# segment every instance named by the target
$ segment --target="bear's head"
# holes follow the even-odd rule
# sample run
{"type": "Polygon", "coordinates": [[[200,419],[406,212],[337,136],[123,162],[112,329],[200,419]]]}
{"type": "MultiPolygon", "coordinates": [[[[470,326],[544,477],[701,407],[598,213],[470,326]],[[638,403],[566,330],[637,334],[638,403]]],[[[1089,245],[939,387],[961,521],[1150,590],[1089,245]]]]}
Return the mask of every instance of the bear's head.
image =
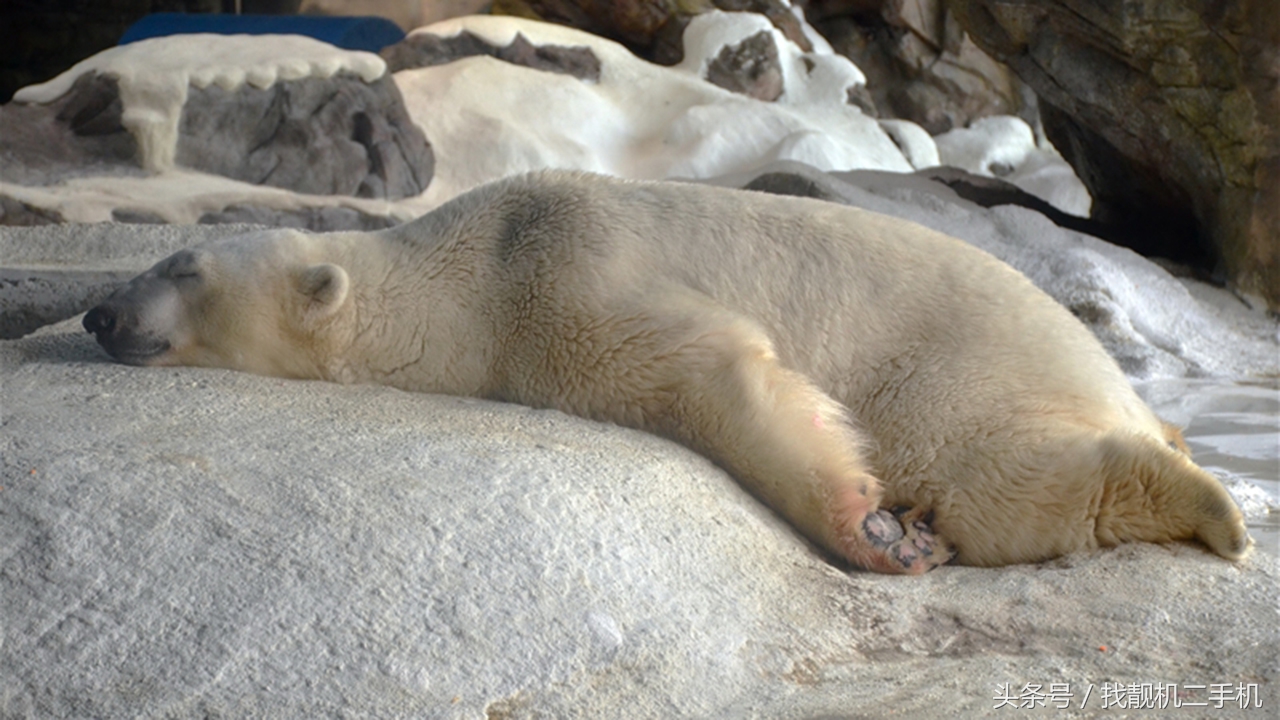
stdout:
{"type": "Polygon", "coordinates": [[[349,303],[350,281],[343,267],[322,261],[316,237],[285,229],[226,238],[175,253],[123,286],[84,316],[83,326],[114,359],[133,365],[182,365],[226,368],[282,377],[320,377],[332,356],[336,321],[349,303]]]}

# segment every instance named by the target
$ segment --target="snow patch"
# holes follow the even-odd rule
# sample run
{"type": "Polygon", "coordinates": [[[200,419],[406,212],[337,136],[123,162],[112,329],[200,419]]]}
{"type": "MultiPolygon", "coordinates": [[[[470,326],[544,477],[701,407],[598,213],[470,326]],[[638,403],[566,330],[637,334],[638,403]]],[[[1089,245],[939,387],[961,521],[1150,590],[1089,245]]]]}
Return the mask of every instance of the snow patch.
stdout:
{"type": "Polygon", "coordinates": [[[174,168],[147,177],[91,176],[72,178],[54,186],[24,186],[0,181],[0,193],[32,206],[56,211],[69,223],[113,222],[113,210],[129,210],[158,217],[171,224],[197,224],[204,215],[222,211],[232,205],[249,205],[283,211],[328,207],[353,209],[367,215],[392,217],[399,221],[407,221],[416,215],[390,201],[346,196],[314,196],[269,186],[256,185],[220,176],[174,168]]]}
{"type": "Polygon", "coordinates": [[[910,121],[897,119],[880,119],[878,124],[893,140],[913,167],[918,170],[941,165],[938,147],[934,140],[924,128],[910,121]]]}
{"type": "Polygon", "coordinates": [[[435,179],[415,208],[423,212],[472,187],[512,174],[544,168],[581,169],[634,179],[703,178],[747,170],[778,159],[802,161],[824,170],[875,169],[908,172],[914,168],[877,122],[846,103],[846,87],[865,81],[857,67],[843,58],[803,53],[761,17],[737,13],[712,13],[696,18],[686,31],[686,47],[694,48],[683,65],[671,69],[643,61],[617,43],[573,29],[514,17],[472,16],[452,19],[411,32],[449,38],[467,31],[498,47],[510,44],[518,33],[535,46],[552,45],[589,48],[602,63],[598,83],[516,66],[486,57],[467,58],[445,65],[401,71],[395,75],[410,113],[436,149],[435,179]],[[778,103],[763,102],[716,87],[701,78],[705,58],[764,29],[773,34],[785,70],[785,94],[778,103]]]}
{"type": "Polygon", "coordinates": [[[1069,213],[1084,217],[1089,215],[1092,200],[1083,184],[1053,147],[1046,142],[1044,147],[1038,146],[1031,127],[1022,119],[1014,116],[993,116],[974,121],[969,127],[955,129],[934,138],[941,164],[960,168],[977,175],[1001,178],[1069,213]]]}

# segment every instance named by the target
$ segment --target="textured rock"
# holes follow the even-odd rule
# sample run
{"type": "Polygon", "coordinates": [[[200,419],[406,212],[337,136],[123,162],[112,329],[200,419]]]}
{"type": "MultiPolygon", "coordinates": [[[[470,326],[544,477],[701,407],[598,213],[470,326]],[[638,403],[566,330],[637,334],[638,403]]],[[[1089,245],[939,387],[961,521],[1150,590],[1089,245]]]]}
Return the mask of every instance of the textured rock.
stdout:
{"type": "Polygon", "coordinates": [[[9,226],[28,226],[52,224],[63,222],[63,217],[57,211],[33,206],[15,198],[0,194],[0,225],[9,226]]]}
{"type": "Polygon", "coordinates": [[[1243,0],[1226,4],[1212,0],[1159,0],[1100,3],[1084,0],[1026,0],[1017,4],[992,0],[949,0],[963,26],[985,50],[1006,61],[1040,96],[1046,134],[1073,165],[1094,198],[1094,217],[1126,228],[1135,249],[1185,262],[1221,266],[1237,288],[1264,296],[1272,309],[1280,311],[1280,15],[1273,0],[1243,0]]]}
{"type": "Polygon", "coordinates": [[[708,63],[704,76],[709,82],[725,89],[768,102],[776,100],[784,91],[783,74],[780,66],[778,49],[770,32],[762,31],[732,45],[726,45],[717,56],[708,63]]]}
{"type": "Polygon", "coordinates": [[[135,273],[131,271],[91,271],[31,269],[8,267],[0,267],[0,339],[20,338],[40,328],[84,312],[103,300],[121,284],[129,280],[135,273]]]}
{"type": "MultiPolygon", "coordinates": [[[[1194,547],[1138,545],[998,570],[946,566],[921,578],[889,578],[834,567],[709,461],[651,435],[546,411],[373,387],[291,381],[197,368],[136,368],[110,363],[74,320],[21,340],[0,342],[0,385],[5,392],[0,472],[0,718],[145,717],[601,717],[881,717],[988,716],[1002,685],[1070,683],[1075,710],[1092,685],[1084,714],[1101,713],[1100,683],[1250,683],[1265,708],[1278,700],[1280,631],[1274,619],[1280,567],[1267,551],[1235,566],[1194,547]]],[[[226,228],[108,225],[0,230],[0,251],[33,263],[74,256],[83,264],[133,264],[226,228]]],[[[838,196],[851,190],[823,174],[814,174],[838,196]]],[[[1232,704],[1212,717],[1257,716],[1232,704]]],[[[950,203],[940,215],[967,226],[950,203]]],[[[1203,687],[1184,700],[1209,699],[1203,687]]]]}
{"type": "Polygon", "coordinates": [[[956,128],[934,138],[941,165],[961,168],[979,175],[1004,179],[1048,201],[1060,209],[1083,217],[1090,215],[1091,199],[1085,186],[1075,175],[1070,165],[1047,143],[1037,143],[1033,129],[1021,118],[1006,115],[980,118],[965,128],[956,128]]]}
{"type": "Polygon", "coordinates": [[[815,0],[806,6],[806,17],[837,51],[853,60],[868,77],[867,87],[882,116],[911,120],[934,134],[969,125],[972,120],[990,115],[1017,114],[1034,121],[1034,97],[1009,69],[981,51],[961,28],[942,0],[815,0]]]}
{"type": "Polygon", "coordinates": [[[683,59],[682,37],[685,28],[693,16],[715,9],[732,12],[749,12],[764,15],[786,37],[806,52],[813,49],[799,20],[787,5],[777,0],[694,0],[678,2],[671,0],[624,0],[620,2],[597,2],[593,0],[495,0],[492,12],[544,20],[573,27],[620,42],[641,57],[663,65],[675,65],[683,59]]]}
{"type": "Polygon", "coordinates": [[[562,47],[550,45],[534,46],[519,32],[508,46],[496,47],[467,30],[451,37],[441,37],[426,33],[411,35],[400,42],[383,49],[380,54],[387,61],[388,72],[446,64],[465,57],[488,56],[510,63],[539,70],[566,74],[588,81],[599,81],[601,68],[600,61],[589,47],[562,47]]]}
{"type": "Polygon", "coordinates": [[[137,143],[121,123],[122,110],[117,79],[88,72],[76,79],[69,92],[48,105],[13,103],[0,106],[0,180],[27,185],[46,185],[68,177],[97,172],[141,175],[141,170],[137,163],[137,143]]]}
{"type": "Polygon", "coordinates": [[[307,207],[289,210],[264,207],[247,204],[233,204],[221,211],[207,213],[199,219],[199,224],[252,224],[276,227],[291,227],[320,232],[384,229],[398,223],[392,218],[364,213],[354,208],[336,207],[307,207]]]}
{"type": "MultiPolygon", "coordinates": [[[[176,152],[177,165],[250,183],[284,188],[305,193],[395,199],[421,194],[431,180],[434,161],[429,143],[408,116],[401,96],[389,74],[368,83],[353,75],[339,74],[329,78],[307,78],[277,82],[262,90],[245,84],[230,92],[215,84],[202,88],[189,86],[179,128],[176,152]]],[[[122,106],[116,78],[88,72],[76,79],[67,94],[48,104],[10,103],[0,108],[0,180],[26,185],[45,185],[84,175],[143,175],[136,139],[122,124],[122,106]]]]}
{"type": "Polygon", "coordinates": [[[388,74],[369,84],[354,76],[340,74],[328,79],[309,78],[277,83],[265,89],[242,87],[230,93],[215,85],[190,88],[181,123],[177,154],[178,165],[253,183],[285,188],[308,193],[396,199],[421,193],[430,182],[434,160],[429,144],[409,117],[398,89],[388,74]]]}

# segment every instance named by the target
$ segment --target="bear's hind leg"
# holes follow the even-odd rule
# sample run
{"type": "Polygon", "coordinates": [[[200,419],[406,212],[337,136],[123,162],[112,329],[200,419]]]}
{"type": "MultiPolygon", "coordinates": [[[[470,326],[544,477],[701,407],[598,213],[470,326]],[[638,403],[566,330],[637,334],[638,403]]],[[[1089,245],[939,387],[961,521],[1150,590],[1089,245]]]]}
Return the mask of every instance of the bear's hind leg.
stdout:
{"type": "Polygon", "coordinates": [[[1141,435],[1113,432],[1101,437],[1097,444],[1101,455],[1103,487],[1096,532],[1101,545],[1113,545],[1129,541],[1163,542],[1197,539],[1221,556],[1231,560],[1240,560],[1248,554],[1253,544],[1239,508],[1220,482],[1185,455],[1141,435]]]}
{"type": "Polygon", "coordinates": [[[608,313],[608,322],[594,322],[591,337],[576,336],[577,348],[558,348],[552,352],[588,352],[586,348],[609,348],[607,357],[592,357],[588,371],[560,379],[556,405],[569,412],[652,431],[683,443],[720,463],[748,489],[814,541],[860,567],[882,572],[917,574],[949,561],[953,554],[948,544],[933,534],[923,508],[899,516],[877,508],[880,492],[877,481],[866,469],[856,433],[847,420],[845,409],[802,375],[781,366],[764,331],[752,321],[727,310],[700,294],[678,288],[637,309],[608,313]]]}
{"type": "Polygon", "coordinates": [[[900,516],[878,507],[880,492],[878,481],[865,467],[858,436],[846,419],[844,409],[803,376],[781,366],[767,343],[740,328],[726,328],[727,337],[701,337],[702,347],[693,352],[699,362],[684,365],[690,380],[676,400],[666,426],[658,429],[714,458],[750,490],[813,539],[857,566],[881,572],[918,574],[950,560],[952,553],[931,530],[924,509],[914,509],[900,516]],[[702,354],[715,345],[728,345],[718,352],[702,354]]]}

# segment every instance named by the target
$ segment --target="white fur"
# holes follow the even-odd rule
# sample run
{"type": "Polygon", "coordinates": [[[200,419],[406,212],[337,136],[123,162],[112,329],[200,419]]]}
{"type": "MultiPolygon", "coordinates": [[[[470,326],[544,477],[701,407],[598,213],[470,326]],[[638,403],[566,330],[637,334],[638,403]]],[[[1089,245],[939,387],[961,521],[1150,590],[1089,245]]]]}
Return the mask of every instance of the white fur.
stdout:
{"type": "MultiPolygon", "coordinates": [[[[590,175],[549,172],[498,182],[462,196],[417,221],[381,232],[308,235],[282,229],[197,249],[212,290],[184,291],[191,325],[208,333],[154,362],[223,365],[272,374],[385,384],[416,391],[479,396],[543,407],[646,429],[681,441],[713,458],[814,541],[857,564],[900,572],[867,538],[863,523],[879,504],[914,506],[903,522],[911,542],[928,540],[911,529],[933,509],[935,531],[954,544],[961,562],[984,565],[1026,562],[1131,540],[1199,539],[1224,556],[1238,559],[1249,547],[1240,514],[1217,481],[1167,444],[1176,438],[1138,398],[1117,366],[1081,323],[1014,270],[977,249],[913,223],[835,204],[690,185],[617,181],[590,175]],[[217,289],[222,301],[201,300],[217,289]]],[[[940,544],[932,557],[904,568],[915,573],[946,558],[940,544]]]]}

